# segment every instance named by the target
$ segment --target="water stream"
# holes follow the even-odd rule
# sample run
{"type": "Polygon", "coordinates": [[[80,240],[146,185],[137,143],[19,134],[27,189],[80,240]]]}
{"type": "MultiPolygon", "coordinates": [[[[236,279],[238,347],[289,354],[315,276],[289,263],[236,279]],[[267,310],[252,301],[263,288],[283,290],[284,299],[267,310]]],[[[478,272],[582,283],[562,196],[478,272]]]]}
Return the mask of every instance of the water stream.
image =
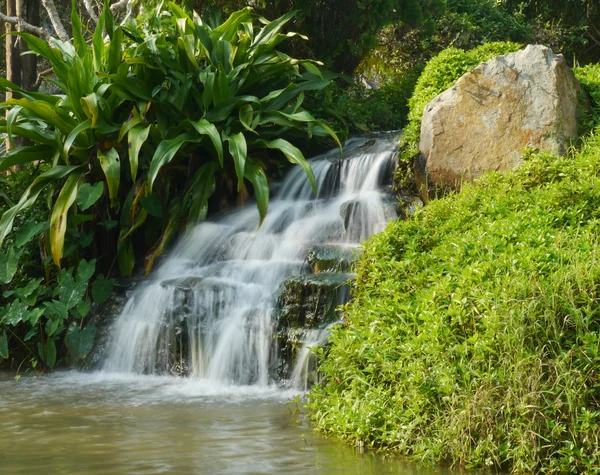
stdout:
{"type": "MultiPolygon", "coordinates": [[[[396,204],[389,185],[394,166],[395,139],[382,137],[375,140],[355,139],[347,143],[343,158],[337,150],[311,161],[320,190],[315,198],[304,174],[295,167],[275,191],[266,220],[258,230],[258,213],[252,205],[196,227],[179,243],[152,277],[136,288],[113,326],[101,369],[92,373],[64,372],[40,378],[0,374],[0,472],[14,474],[45,473],[76,473],[323,474],[441,474],[445,472],[419,469],[398,459],[387,459],[372,453],[358,455],[354,448],[315,435],[293,399],[307,390],[314,370],[310,348],[327,340],[327,326],[338,318],[334,311],[329,321],[320,319],[319,302],[296,321],[296,329],[282,324],[280,294],[290,280],[315,286],[325,277],[343,284],[347,274],[331,274],[331,255],[346,254],[368,236],[382,230],[387,220],[395,216],[396,204]],[[282,335],[301,334],[300,343],[286,371],[282,371],[282,335]],[[318,246],[326,251],[319,264],[309,264],[308,256],[318,246]]],[[[348,297],[348,291],[335,292],[334,306],[348,297]]]]}
{"type": "Polygon", "coordinates": [[[309,273],[307,254],[309,248],[319,245],[355,246],[373,233],[381,231],[388,220],[396,216],[396,202],[389,189],[395,161],[396,140],[384,137],[377,139],[353,139],[346,144],[343,155],[335,150],[311,161],[319,191],[315,197],[309,182],[300,167],[295,167],[282,182],[270,204],[266,219],[260,228],[258,212],[253,204],[214,221],[200,224],[182,240],[152,277],[135,292],[117,320],[103,369],[109,372],[162,375],[179,374],[219,384],[270,386],[279,382],[279,353],[273,331],[277,325],[275,307],[282,283],[291,276],[309,273]]]}

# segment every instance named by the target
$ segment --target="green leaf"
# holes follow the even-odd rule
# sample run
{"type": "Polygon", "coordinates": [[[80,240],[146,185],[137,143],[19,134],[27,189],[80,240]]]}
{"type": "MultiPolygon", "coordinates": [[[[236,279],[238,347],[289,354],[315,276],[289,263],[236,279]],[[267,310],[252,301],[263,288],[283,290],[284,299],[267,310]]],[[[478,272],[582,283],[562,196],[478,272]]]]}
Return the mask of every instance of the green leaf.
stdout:
{"type": "Polygon", "coordinates": [[[111,199],[111,207],[115,207],[118,206],[118,194],[120,182],[120,160],[118,152],[113,148],[105,154],[98,150],[97,155],[105,175],[108,186],[110,201],[111,199]]]}
{"type": "Polygon", "coordinates": [[[164,140],[160,143],[155,152],[151,162],[147,180],[149,189],[152,190],[154,182],[158,174],[162,167],[169,163],[177,153],[183,144],[188,142],[197,143],[201,140],[196,134],[188,133],[184,133],[173,139],[168,140],[164,140]]]}
{"type": "Polygon", "coordinates": [[[267,212],[269,200],[269,190],[267,178],[262,168],[248,161],[245,168],[245,177],[253,184],[255,198],[260,217],[260,221],[259,228],[263,222],[267,212]]]}
{"type": "Polygon", "coordinates": [[[216,127],[205,119],[202,119],[196,122],[191,122],[191,124],[196,130],[199,134],[208,136],[212,142],[215,149],[217,153],[219,162],[222,167],[223,165],[223,146],[222,142],[221,137],[216,127]]]}
{"type": "Polygon", "coordinates": [[[38,348],[38,353],[44,363],[49,367],[53,367],[56,361],[56,349],[54,341],[50,337],[46,343],[39,342],[37,346],[38,348]]]}
{"type": "Polygon", "coordinates": [[[36,200],[39,195],[47,186],[64,177],[76,172],[84,170],[85,166],[59,166],[54,167],[38,176],[23,194],[17,204],[3,213],[0,219],[0,247],[5,238],[11,230],[16,215],[21,211],[31,206],[36,200]]]}
{"type": "Polygon", "coordinates": [[[65,141],[63,148],[63,157],[68,157],[69,152],[74,142],[81,133],[88,130],[92,127],[92,123],[91,119],[87,119],[76,126],[70,133],[65,141]]]}
{"type": "Polygon", "coordinates": [[[40,144],[38,145],[26,146],[17,148],[0,157],[0,172],[2,172],[18,165],[24,165],[36,161],[45,162],[52,158],[54,148],[45,144],[40,144]]]}
{"type": "Polygon", "coordinates": [[[115,279],[105,279],[104,274],[100,274],[94,282],[92,286],[92,295],[94,302],[100,304],[106,301],[110,296],[114,285],[115,279]]]}
{"type": "Polygon", "coordinates": [[[40,101],[31,101],[25,98],[19,99],[10,99],[4,103],[8,105],[19,105],[31,115],[42,120],[51,126],[59,130],[64,134],[68,136],[77,125],[77,122],[72,118],[65,114],[64,110],[62,111],[57,108],[47,103],[40,101]]]}
{"type": "Polygon", "coordinates": [[[161,203],[159,198],[157,194],[153,192],[150,196],[140,196],[139,200],[143,207],[147,212],[147,213],[151,215],[159,218],[163,216],[163,212],[161,203]]]}
{"type": "Polygon", "coordinates": [[[119,242],[117,249],[117,258],[120,272],[121,276],[126,277],[131,277],[135,264],[135,255],[131,239],[127,239],[123,242],[119,242]]]}
{"type": "Polygon", "coordinates": [[[0,254],[0,281],[6,284],[10,283],[16,272],[18,267],[18,263],[21,253],[14,250],[11,246],[6,253],[0,254]]]}
{"type": "Polygon", "coordinates": [[[18,299],[17,299],[11,303],[6,314],[1,321],[3,324],[7,325],[16,326],[19,322],[23,321],[27,321],[29,316],[29,311],[27,306],[22,302],[18,299]]]}
{"type": "Polygon", "coordinates": [[[72,29],[73,43],[77,51],[77,53],[80,57],[84,55],[88,48],[87,44],[84,37],[82,33],[82,27],[81,20],[77,12],[76,4],[75,0],[72,0],[71,15],[71,23],[72,29]]]}
{"type": "Polygon", "coordinates": [[[0,358],[7,359],[8,357],[8,341],[7,336],[5,331],[4,330],[0,336],[0,358]]]}
{"type": "Polygon", "coordinates": [[[196,173],[188,189],[184,198],[184,202],[189,206],[188,221],[188,226],[196,223],[205,220],[208,212],[208,200],[215,190],[215,178],[214,174],[216,169],[216,163],[212,162],[202,166],[196,173]]]}
{"type": "Polygon", "coordinates": [[[258,133],[252,128],[252,124],[254,113],[253,107],[249,104],[246,104],[240,108],[239,113],[239,119],[244,128],[249,131],[256,134],[258,133]]]}
{"type": "Polygon", "coordinates": [[[84,358],[92,349],[95,341],[96,329],[95,325],[91,324],[87,325],[82,331],[75,323],[71,323],[65,336],[65,344],[72,357],[76,360],[84,358]]]}
{"type": "Polygon", "coordinates": [[[59,285],[60,285],[58,294],[59,300],[65,307],[68,310],[76,306],[85,296],[87,289],[87,280],[74,280],[70,272],[65,273],[61,273],[59,280],[59,285]]]}
{"type": "Polygon", "coordinates": [[[276,140],[268,141],[260,140],[255,142],[255,146],[281,150],[290,162],[301,166],[308,178],[312,186],[314,194],[317,195],[317,187],[316,182],[312,168],[299,149],[284,139],[274,139],[276,140]]]}
{"type": "Polygon", "coordinates": [[[44,306],[47,308],[46,316],[57,317],[54,319],[62,321],[68,319],[68,311],[65,305],[61,302],[57,300],[48,301],[44,302],[44,306]]]}
{"type": "Polygon", "coordinates": [[[54,263],[60,267],[60,262],[63,254],[64,244],[64,239],[67,226],[67,213],[75,201],[77,194],[80,177],[82,175],[76,174],[71,174],[68,178],[60,192],[52,211],[50,222],[49,238],[51,251],[54,263]]]}
{"type": "Polygon", "coordinates": [[[240,192],[243,184],[245,164],[247,155],[247,144],[243,133],[240,132],[232,136],[225,137],[225,140],[229,142],[229,151],[233,158],[236,174],[238,178],[238,182],[237,191],[240,192]]]}
{"type": "Polygon", "coordinates": [[[40,279],[35,279],[30,281],[26,286],[18,290],[18,294],[21,298],[25,298],[30,296],[34,292],[38,289],[41,283],[44,279],[42,278],[38,278],[40,279]]]}
{"type": "Polygon", "coordinates": [[[140,125],[139,126],[135,126],[129,130],[128,137],[128,149],[130,165],[131,175],[133,181],[136,181],[139,159],[139,154],[141,147],[148,137],[150,129],[150,126],[144,127],[140,125]]]}
{"type": "Polygon", "coordinates": [[[15,247],[21,247],[28,243],[31,239],[46,231],[49,226],[48,222],[37,223],[33,221],[29,221],[28,223],[19,228],[15,234],[15,247]]]}
{"type": "Polygon", "coordinates": [[[91,307],[91,301],[88,299],[81,301],[74,309],[76,313],[80,318],[84,318],[89,314],[91,307]]]}
{"type": "Polygon", "coordinates": [[[104,191],[104,182],[98,182],[93,185],[86,183],[82,185],[79,189],[77,196],[77,205],[79,209],[83,211],[89,208],[95,204],[102,195],[104,191]]]}
{"type": "Polygon", "coordinates": [[[93,259],[88,262],[83,258],[79,263],[77,270],[76,277],[77,281],[82,282],[88,282],[93,275],[95,271],[96,259],[93,259]]]}

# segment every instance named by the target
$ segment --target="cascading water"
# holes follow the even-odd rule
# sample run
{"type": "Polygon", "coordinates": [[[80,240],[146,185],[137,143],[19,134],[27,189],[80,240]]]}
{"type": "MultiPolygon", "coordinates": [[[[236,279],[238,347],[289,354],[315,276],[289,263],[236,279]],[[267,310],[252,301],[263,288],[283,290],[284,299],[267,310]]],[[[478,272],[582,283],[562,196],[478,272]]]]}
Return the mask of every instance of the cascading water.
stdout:
{"type": "MultiPolygon", "coordinates": [[[[115,323],[103,368],[111,372],[162,374],[183,374],[222,384],[249,385],[268,385],[276,381],[279,362],[274,330],[277,325],[275,307],[281,285],[287,277],[311,272],[306,260],[308,248],[317,245],[348,247],[355,246],[372,234],[381,231],[388,220],[396,216],[394,198],[390,194],[391,177],[395,164],[395,139],[390,136],[374,139],[352,139],[345,146],[343,156],[336,150],[310,161],[320,190],[316,198],[308,181],[299,167],[295,167],[282,182],[270,204],[266,219],[260,228],[258,213],[251,205],[214,221],[200,224],[181,241],[151,278],[136,290],[115,323]]],[[[307,351],[300,351],[299,363],[306,365],[307,351]]],[[[295,369],[296,378],[304,378],[301,367],[295,369]]]]}

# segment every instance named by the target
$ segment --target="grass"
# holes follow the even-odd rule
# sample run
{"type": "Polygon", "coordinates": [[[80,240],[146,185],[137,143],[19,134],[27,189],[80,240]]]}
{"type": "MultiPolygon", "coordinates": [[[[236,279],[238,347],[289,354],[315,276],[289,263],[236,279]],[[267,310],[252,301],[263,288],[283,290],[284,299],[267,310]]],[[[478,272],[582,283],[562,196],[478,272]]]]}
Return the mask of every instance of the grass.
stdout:
{"type": "MultiPolygon", "coordinates": [[[[358,269],[353,301],[345,307],[346,323],[333,329],[329,348],[321,352],[323,382],[312,389],[308,403],[316,428],[332,436],[409,456],[426,464],[450,463],[463,468],[488,467],[519,473],[598,473],[600,469],[600,128],[596,121],[595,130],[564,158],[545,153],[527,154],[522,168],[505,175],[491,173],[472,184],[465,184],[460,193],[435,200],[410,220],[391,222],[385,231],[367,241],[358,269]]],[[[576,72],[594,99],[600,90],[600,68],[594,65],[576,72]]],[[[598,106],[594,106],[589,117],[598,117],[598,106]]]]}

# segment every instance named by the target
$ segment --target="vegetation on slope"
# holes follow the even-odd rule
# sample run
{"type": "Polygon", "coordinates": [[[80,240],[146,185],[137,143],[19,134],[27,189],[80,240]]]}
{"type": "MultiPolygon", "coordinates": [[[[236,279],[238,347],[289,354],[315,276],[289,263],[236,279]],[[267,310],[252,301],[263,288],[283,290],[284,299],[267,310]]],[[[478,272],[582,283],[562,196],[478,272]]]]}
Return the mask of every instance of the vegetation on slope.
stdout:
{"type": "MultiPolygon", "coordinates": [[[[596,121],[596,133],[585,138],[581,147],[563,158],[544,153],[528,155],[522,168],[506,175],[493,173],[463,187],[461,193],[433,201],[412,219],[391,223],[386,230],[365,244],[352,301],[345,307],[346,323],[332,330],[331,345],[322,360],[323,383],[313,388],[309,404],[317,428],[332,435],[405,454],[427,463],[451,462],[462,467],[499,467],[515,473],[597,473],[600,468],[600,313],[600,128],[596,121]]],[[[600,92],[600,67],[591,66],[577,72],[596,101],[600,92]]]]}

